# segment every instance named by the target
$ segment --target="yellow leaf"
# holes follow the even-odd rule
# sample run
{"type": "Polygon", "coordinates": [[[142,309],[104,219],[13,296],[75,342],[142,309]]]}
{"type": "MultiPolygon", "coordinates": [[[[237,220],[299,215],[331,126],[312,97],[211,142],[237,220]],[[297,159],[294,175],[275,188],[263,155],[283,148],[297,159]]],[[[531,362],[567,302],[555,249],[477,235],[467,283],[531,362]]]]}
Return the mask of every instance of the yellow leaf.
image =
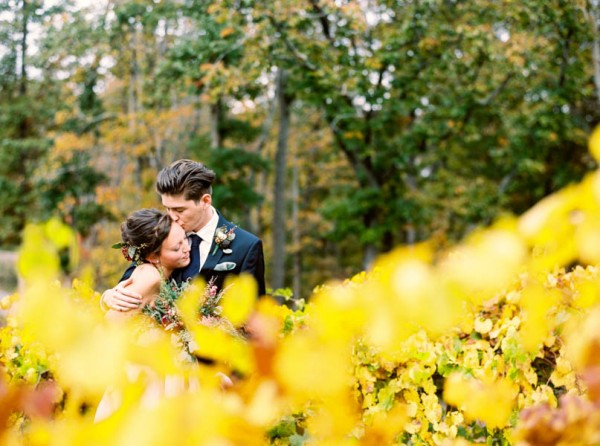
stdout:
{"type": "Polygon", "coordinates": [[[378,444],[382,445],[387,444],[393,444],[393,439],[402,431],[404,426],[408,420],[407,411],[407,406],[403,404],[396,404],[388,411],[378,410],[372,414],[365,430],[365,435],[361,444],[367,445],[372,444],[378,444]]]}
{"type": "Polygon", "coordinates": [[[305,332],[297,332],[299,333],[284,339],[275,359],[275,369],[277,378],[285,387],[289,393],[295,397],[297,401],[304,401],[317,396],[323,397],[342,394],[352,382],[349,378],[350,366],[349,362],[350,358],[348,347],[344,345],[335,344],[324,342],[305,332]]]}
{"type": "Polygon", "coordinates": [[[194,352],[200,356],[213,359],[223,364],[228,364],[234,369],[244,374],[252,372],[255,366],[249,345],[242,340],[228,333],[217,327],[208,327],[198,324],[188,327],[196,343],[196,348],[194,352]]]}
{"type": "Polygon", "coordinates": [[[328,339],[344,342],[353,339],[360,331],[364,326],[366,318],[365,311],[359,298],[360,292],[359,293],[360,286],[357,288],[349,286],[333,286],[322,289],[315,293],[311,300],[312,304],[311,309],[311,325],[318,335],[328,339]]]}
{"type": "Polygon", "coordinates": [[[283,408],[278,397],[278,387],[276,382],[271,380],[265,380],[258,385],[247,408],[247,414],[249,421],[256,425],[267,426],[276,422],[281,413],[283,408]]]}
{"type": "Polygon", "coordinates": [[[226,290],[222,298],[221,305],[223,310],[222,315],[227,319],[235,326],[240,326],[246,321],[255,307],[257,292],[257,285],[255,280],[250,274],[243,274],[239,276],[231,276],[227,278],[225,285],[226,290]]]}
{"type": "Polygon", "coordinates": [[[225,38],[234,33],[235,31],[236,30],[232,27],[226,27],[220,31],[220,36],[221,38],[225,38]]]}
{"type": "Polygon", "coordinates": [[[349,394],[343,394],[334,398],[325,400],[318,408],[314,414],[307,420],[307,430],[314,434],[315,438],[322,440],[318,444],[330,444],[351,446],[357,444],[348,438],[348,434],[358,422],[360,416],[357,409],[355,400],[349,394]]]}
{"type": "Polygon", "coordinates": [[[27,286],[23,292],[17,316],[20,324],[35,339],[39,341],[47,348],[53,351],[59,351],[70,348],[74,344],[79,341],[80,337],[91,330],[100,321],[94,318],[94,314],[86,311],[72,301],[67,299],[58,285],[52,285],[42,282],[27,286]]]}
{"type": "Polygon", "coordinates": [[[586,215],[575,234],[575,240],[580,259],[584,262],[590,264],[596,264],[600,263],[600,215],[596,214],[586,215]]]}
{"type": "Polygon", "coordinates": [[[57,219],[51,219],[44,225],[45,235],[58,249],[70,247],[74,243],[75,239],[74,234],[71,228],[65,225],[57,219]]]}
{"type": "Polygon", "coordinates": [[[177,307],[182,319],[187,327],[197,325],[198,321],[198,309],[201,302],[204,298],[203,294],[203,290],[205,290],[206,282],[200,277],[199,277],[193,281],[191,285],[187,287],[185,291],[177,302],[177,307]]]}
{"type": "Polygon", "coordinates": [[[526,256],[525,246],[521,238],[515,231],[499,227],[488,231],[474,234],[466,244],[456,249],[445,259],[440,263],[440,271],[449,287],[459,290],[474,303],[481,303],[509,284],[523,267],[526,256]]]}
{"type": "Polygon", "coordinates": [[[506,427],[510,417],[518,390],[512,383],[504,379],[493,382],[484,382],[474,379],[470,379],[460,374],[456,373],[449,376],[446,380],[444,388],[444,401],[461,409],[468,420],[479,420],[485,422],[489,429],[506,427]]]}
{"type": "Polygon", "coordinates": [[[521,292],[521,303],[524,313],[524,317],[522,323],[522,328],[519,332],[520,339],[525,349],[530,352],[535,352],[550,334],[553,327],[549,324],[547,314],[551,307],[558,302],[559,297],[559,292],[555,289],[545,289],[540,283],[531,283],[521,292]]]}
{"type": "Polygon", "coordinates": [[[23,243],[20,250],[17,262],[17,268],[20,274],[24,279],[51,280],[55,278],[58,274],[60,265],[58,257],[55,251],[45,238],[43,229],[38,225],[26,225],[24,232],[23,243]]]}
{"type": "Polygon", "coordinates": [[[70,347],[60,352],[60,359],[57,363],[57,374],[60,381],[85,395],[100,397],[105,390],[116,383],[121,383],[126,380],[125,371],[128,340],[131,334],[129,330],[90,330],[88,336],[80,336],[70,347]]]}
{"type": "Polygon", "coordinates": [[[488,333],[492,330],[493,326],[493,322],[489,319],[485,319],[477,318],[475,320],[474,326],[474,330],[482,334],[484,334],[488,333]]]}
{"type": "Polygon", "coordinates": [[[600,161],[600,126],[597,126],[593,132],[589,139],[589,144],[588,142],[590,152],[596,161],[600,161]]]}
{"type": "Polygon", "coordinates": [[[600,366],[600,333],[598,329],[600,325],[600,306],[595,306],[581,318],[574,318],[570,320],[565,330],[567,341],[567,354],[569,359],[577,370],[581,371],[588,367],[596,366],[600,366]]]}

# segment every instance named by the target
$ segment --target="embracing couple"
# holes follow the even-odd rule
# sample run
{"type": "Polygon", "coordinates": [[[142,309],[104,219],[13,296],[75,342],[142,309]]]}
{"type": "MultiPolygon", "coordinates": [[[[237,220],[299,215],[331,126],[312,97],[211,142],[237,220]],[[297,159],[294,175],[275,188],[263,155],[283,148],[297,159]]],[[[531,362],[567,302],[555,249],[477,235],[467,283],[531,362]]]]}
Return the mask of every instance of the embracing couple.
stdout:
{"type": "Polygon", "coordinates": [[[117,312],[137,313],[146,305],[151,304],[158,293],[162,282],[173,279],[179,285],[199,275],[221,290],[225,277],[231,274],[250,273],[256,281],[258,297],[265,294],[263,243],[258,237],[230,223],[212,206],[212,184],[215,179],[215,173],[199,162],[184,159],[176,161],[158,173],[155,190],[160,194],[165,213],[154,209],[142,209],[131,214],[122,226],[122,241],[120,245],[126,258],[132,261],[117,286],[104,292],[101,298],[101,305],[113,315],[117,312]]]}
{"type": "MultiPolygon", "coordinates": [[[[212,184],[215,179],[215,173],[202,164],[189,160],[179,160],[160,171],[157,177],[156,189],[166,210],[162,212],[156,209],[144,209],[133,212],[121,226],[122,241],[118,244],[126,258],[132,262],[117,286],[104,292],[101,298],[101,306],[107,310],[107,318],[114,321],[126,319],[143,312],[156,319],[151,313],[155,311],[165,291],[172,290],[173,280],[178,284],[176,294],[187,281],[201,274],[216,294],[223,286],[226,275],[244,273],[251,274],[256,281],[258,297],[265,294],[263,249],[261,240],[254,235],[230,223],[212,206],[212,184]]],[[[184,377],[174,375],[160,378],[146,368],[129,363],[126,370],[128,379],[134,380],[142,372],[146,377],[146,388],[140,400],[142,404],[153,405],[164,396],[175,395],[185,390],[197,388],[197,384],[192,380],[186,384],[184,377]]],[[[118,388],[108,388],[97,407],[94,420],[99,422],[110,416],[121,404],[122,396],[118,388]]],[[[227,375],[217,372],[222,387],[226,388],[234,384],[227,375]]],[[[159,324],[167,329],[163,317],[170,313],[165,313],[158,319],[159,324]]],[[[203,360],[200,356],[189,356],[191,362],[203,360]]],[[[187,347],[182,345],[182,352],[192,353],[187,347]]]]}

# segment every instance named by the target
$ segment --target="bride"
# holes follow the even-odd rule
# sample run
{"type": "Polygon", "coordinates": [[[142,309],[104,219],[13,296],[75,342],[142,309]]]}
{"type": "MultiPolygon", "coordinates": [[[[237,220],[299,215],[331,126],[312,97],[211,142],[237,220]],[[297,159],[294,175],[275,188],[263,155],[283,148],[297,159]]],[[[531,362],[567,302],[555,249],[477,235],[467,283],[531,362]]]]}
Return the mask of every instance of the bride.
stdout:
{"type": "Polygon", "coordinates": [[[135,262],[137,265],[125,287],[139,293],[142,297],[141,305],[137,309],[128,311],[124,313],[110,308],[107,312],[107,319],[116,320],[129,317],[153,302],[159,293],[162,281],[167,280],[175,269],[187,266],[190,261],[190,247],[183,228],[178,224],[172,221],[168,214],[159,211],[155,209],[142,209],[132,213],[123,224],[121,229],[122,241],[119,245],[126,259],[135,262]]]}
{"type": "MultiPolygon", "coordinates": [[[[122,225],[121,230],[122,242],[118,244],[127,260],[135,262],[136,266],[126,286],[142,296],[141,305],[136,309],[124,312],[109,309],[106,314],[107,319],[114,321],[122,321],[142,312],[146,306],[151,306],[160,293],[161,286],[170,276],[175,269],[187,266],[190,261],[190,247],[184,230],[180,225],[172,221],[168,215],[155,209],[142,209],[132,213],[122,225]]],[[[167,377],[163,385],[157,381],[152,384],[144,396],[146,402],[156,401],[162,395],[176,394],[184,388],[183,383],[176,377],[167,377]]],[[[119,405],[119,395],[113,391],[107,391],[98,406],[95,416],[96,423],[114,412],[119,405]]],[[[127,371],[130,379],[134,379],[136,375],[140,373],[139,367],[130,366],[127,371]]]]}

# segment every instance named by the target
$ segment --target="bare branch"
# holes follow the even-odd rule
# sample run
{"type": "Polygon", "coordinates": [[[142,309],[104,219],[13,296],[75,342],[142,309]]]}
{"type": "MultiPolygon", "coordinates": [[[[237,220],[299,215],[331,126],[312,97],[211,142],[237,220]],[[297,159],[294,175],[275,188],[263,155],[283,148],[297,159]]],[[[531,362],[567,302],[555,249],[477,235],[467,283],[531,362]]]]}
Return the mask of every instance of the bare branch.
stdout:
{"type": "Polygon", "coordinates": [[[323,10],[319,4],[318,0],[310,0],[311,6],[312,4],[313,9],[316,13],[323,30],[324,35],[331,44],[333,44],[333,36],[331,32],[327,15],[323,10]]]}
{"type": "Polygon", "coordinates": [[[490,93],[486,98],[478,103],[483,106],[487,106],[491,104],[496,98],[507,86],[510,80],[514,77],[514,73],[508,73],[502,82],[498,86],[495,90],[490,93]]]}

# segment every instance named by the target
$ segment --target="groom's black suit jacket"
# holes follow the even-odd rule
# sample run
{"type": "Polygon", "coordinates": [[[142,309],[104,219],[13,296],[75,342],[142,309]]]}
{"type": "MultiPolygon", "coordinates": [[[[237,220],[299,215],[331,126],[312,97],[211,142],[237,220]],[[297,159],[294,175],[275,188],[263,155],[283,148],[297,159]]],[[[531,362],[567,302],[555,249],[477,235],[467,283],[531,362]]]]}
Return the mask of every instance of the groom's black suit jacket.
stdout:
{"type": "MultiPolygon", "coordinates": [[[[226,276],[230,274],[238,275],[242,273],[250,273],[255,279],[258,286],[258,297],[266,294],[264,274],[264,259],[262,242],[258,237],[238,227],[234,231],[235,237],[229,246],[231,254],[225,254],[220,247],[215,248],[216,244],[213,235],[211,241],[202,241],[202,243],[211,243],[210,251],[200,272],[191,270],[187,267],[175,270],[171,277],[180,284],[188,279],[201,274],[207,283],[214,278],[214,284],[221,290],[226,276]],[[224,265],[229,267],[232,269],[224,269],[224,265]]],[[[219,217],[217,228],[224,226],[229,230],[235,226],[218,213],[219,217]]],[[[132,273],[135,268],[135,264],[131,264],[119,281],[127,279],[132,273]]],[[[191,257],[199,256],[199,252],[190,252],[191,257]]],[[[190,261],[190,265],[195,262],[190,261]]]]}

